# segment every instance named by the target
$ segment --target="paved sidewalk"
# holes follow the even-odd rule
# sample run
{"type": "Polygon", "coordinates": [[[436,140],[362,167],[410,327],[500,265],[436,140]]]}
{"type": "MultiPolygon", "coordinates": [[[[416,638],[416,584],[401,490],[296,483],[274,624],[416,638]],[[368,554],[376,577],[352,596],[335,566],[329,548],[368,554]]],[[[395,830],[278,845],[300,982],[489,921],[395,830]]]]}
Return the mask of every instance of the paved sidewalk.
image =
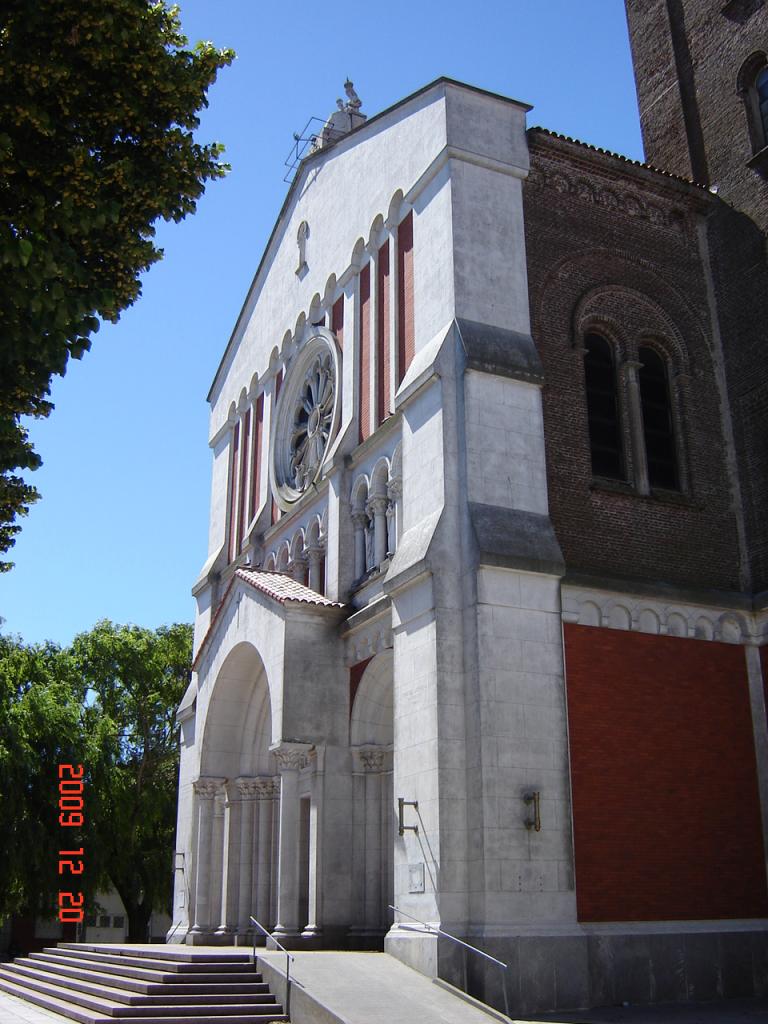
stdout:
{"type": "Polygon", "coordinates": [[[71,1020],[0,991],[0,1024],[65,1024],[74,1024],[71,1020]]]}

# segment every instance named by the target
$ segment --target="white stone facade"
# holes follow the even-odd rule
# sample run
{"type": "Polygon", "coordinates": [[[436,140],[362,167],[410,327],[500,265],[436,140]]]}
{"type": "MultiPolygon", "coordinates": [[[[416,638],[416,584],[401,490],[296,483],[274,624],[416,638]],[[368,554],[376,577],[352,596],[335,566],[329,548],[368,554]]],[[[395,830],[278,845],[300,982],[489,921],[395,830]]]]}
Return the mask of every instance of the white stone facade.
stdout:
{"type": "Polygon", "coordinates": [[[572,973],[587,975],[585,930],[577,923],[562,621],[653,631],[708,638],[750,632],[746,619],[680,607],[656,611],[561,584],[564,565],[549,517],[540,366],[530,331],[522,195],[528,164],[524,105],[442,79],[311,156],[302,166],[284,205],[210,392],[213,477],[208,559],[198,580],[194,679],[180,709],[183,736],[174,912],[175,941],[247,943],[254,917],[286,943],[358,948],[380,944],[426,973],[443,973],[436,938],[411,929],[390,907],[476,942],[585,940],[573,953],[572,973]],[[400,225],[412,222],[413,248],[402,258],[400,225]],[[539,794],[540,828],[532,827],[532,793],[539,794]],[[412,353],[403,343],[410,314],[412,353]]]}

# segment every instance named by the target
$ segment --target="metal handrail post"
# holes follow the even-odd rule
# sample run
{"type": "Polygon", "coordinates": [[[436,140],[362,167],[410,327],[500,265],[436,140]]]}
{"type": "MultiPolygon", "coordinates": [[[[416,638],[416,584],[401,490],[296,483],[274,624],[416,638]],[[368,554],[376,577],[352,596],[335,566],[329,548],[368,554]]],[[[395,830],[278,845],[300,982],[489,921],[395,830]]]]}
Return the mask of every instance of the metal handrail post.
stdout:
{"type": "Polygon", "coordinates": [[[401,910],[392,904],[387,908],[402,916],[406,917],[420,925],[428,931],[444,937],[463,947],[463,963],[464,991],[467,992],[467,950],[472,951],[502,969],[502,979],[505,1013],[509,1018],[509,1003],[507,981],[508,965],[482,950],[441,929],[419,919],[401,910]]]}
{"type": "MultiPolygon", "coordinates": [[[[290,1018],[290,999],[291,995],[290,964],[295,959],[275,937],[259,922],[252,916],[250,916],[250,922],[256,926],[265,937],[267,941],[271,940],[286,956],[286,986],[285,1015],[290,1018]]],[[[254,932],[253,955],[254,967],[256,964],[256,936],[254,932]]]]}

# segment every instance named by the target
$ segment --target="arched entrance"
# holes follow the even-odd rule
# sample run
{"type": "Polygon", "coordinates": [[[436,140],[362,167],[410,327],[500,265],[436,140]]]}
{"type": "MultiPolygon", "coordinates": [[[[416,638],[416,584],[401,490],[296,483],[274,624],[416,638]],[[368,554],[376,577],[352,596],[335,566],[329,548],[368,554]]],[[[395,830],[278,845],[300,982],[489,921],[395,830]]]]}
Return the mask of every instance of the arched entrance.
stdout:
{"type": "Polygon", "coordinates": [[[194,785],[196,805],[194,847],[193,926],[190,933],[194,942],[244,942],[251,929],[249,918],[252,914],[269,929],[275,924],[277,899],[276,848],[279,802],[279,786],[269,748],[272,734],[271,705],[267,677],[261,657],[251,644],[243,641],[230,651],[217,676],[206,715],[201,742],[200,776],[194,785]]]}
{"type": "Polygon", "coordinates": [[[393,919],[388,907],[394,900],[393,855],[394,818],[392,761],[393,739],[393,655],[391,650],[380,653],[369,662],[361,678],[354,697],[350,724],[353,782],[353,835],[352,868],[354,925],[349,932],[352,945],[367,947],[379,946],[393,919]]]}

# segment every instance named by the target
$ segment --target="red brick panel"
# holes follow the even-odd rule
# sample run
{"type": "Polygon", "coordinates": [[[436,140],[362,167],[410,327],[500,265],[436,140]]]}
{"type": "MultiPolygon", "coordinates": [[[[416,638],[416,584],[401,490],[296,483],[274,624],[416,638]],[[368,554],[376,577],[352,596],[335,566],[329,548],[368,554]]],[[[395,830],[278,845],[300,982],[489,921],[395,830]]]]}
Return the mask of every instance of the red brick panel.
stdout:
{"type": "Polygon", "coordinates": [[[415,347],[413,275],[413,216],[412,212],[399,224],[397,237],[398,251],[398,324],[397,339],[398,343],[397,364],[397,382],[399,386],[413,358],[415,347]]]}
{"type": "Polygon", "coordinates": [[[239,444],[240,426],[238,422],[234,428],[232,447],[229,470],[229,497],[230,501],[229,514],[229,562],[234,559],[236,552],[236,524],[237,490],[239,455],[239,444]]]}
{"type": "Polygon", "coordinates": [[[238,553],[241,547],[245,528],[246,500],[249,463],[249,451],[251,420],[251,410],[247,409],[243,425],[243,449],[240,461],[240,471],[236,549],[238,553]]]}
{"type": "Polygon", "coordinates": [[[762,917],[768,915],[768,902],[745,654],[741,646],[572,625],[565,625],[565,636],[578,914],[580,921],[672,920],[762,917]]]}
{"type": "Polygon", "coordinates": [[[388,241],[379,249],[378,258],[377,283],[377,321],[376,344],[377,359],[376,372],[376,426],[380,425],[389,414],[390,400],[390,269],[389,243],[388,241]]]}
{"type": "Polygon", "coordinates": [[[334,304],[332,308],[332,321],[331,328],[336,337],[337,342],[339,349],[343,351],[343,335],[344,313],[344,296],[341,296],[334,304]]]}
{"type": "Polygon", "coordinates": [[[251,490],[250,494],[249,517],[252,520],[259,506],[262,448],[264,397],[263,392],[257,399],[255,410],[252,447],[251,490]]]}
{"type": "Polygon", "coordinates": [[[371,406],[370,383],[371,347],[370,326],[370,264],[366,264],[360,273],[359,290],[360,325],[359,380],[359,438],[362,443],[370,435],[370,412],[371,406]]]}
{"type": "MultiPolygon", "coordinates": [[[[273,411],[273,416],[276,409],[283,377],[283,370],[281,369],[276,376],[275,381],[273,411]]],[[[274,524],[278,521],[281,515],[281,512],[275,500],[272,500],[271,517],[271,523],[274,524]]]]}
{"type": "Polygon", "coordinates": [[[349,672],[349,692],[350,696],[349,707],[349,714],[351,718],[355,697],[359,686],[366,668],[374,658],[370,657],[350,667],[349,672]]]}

